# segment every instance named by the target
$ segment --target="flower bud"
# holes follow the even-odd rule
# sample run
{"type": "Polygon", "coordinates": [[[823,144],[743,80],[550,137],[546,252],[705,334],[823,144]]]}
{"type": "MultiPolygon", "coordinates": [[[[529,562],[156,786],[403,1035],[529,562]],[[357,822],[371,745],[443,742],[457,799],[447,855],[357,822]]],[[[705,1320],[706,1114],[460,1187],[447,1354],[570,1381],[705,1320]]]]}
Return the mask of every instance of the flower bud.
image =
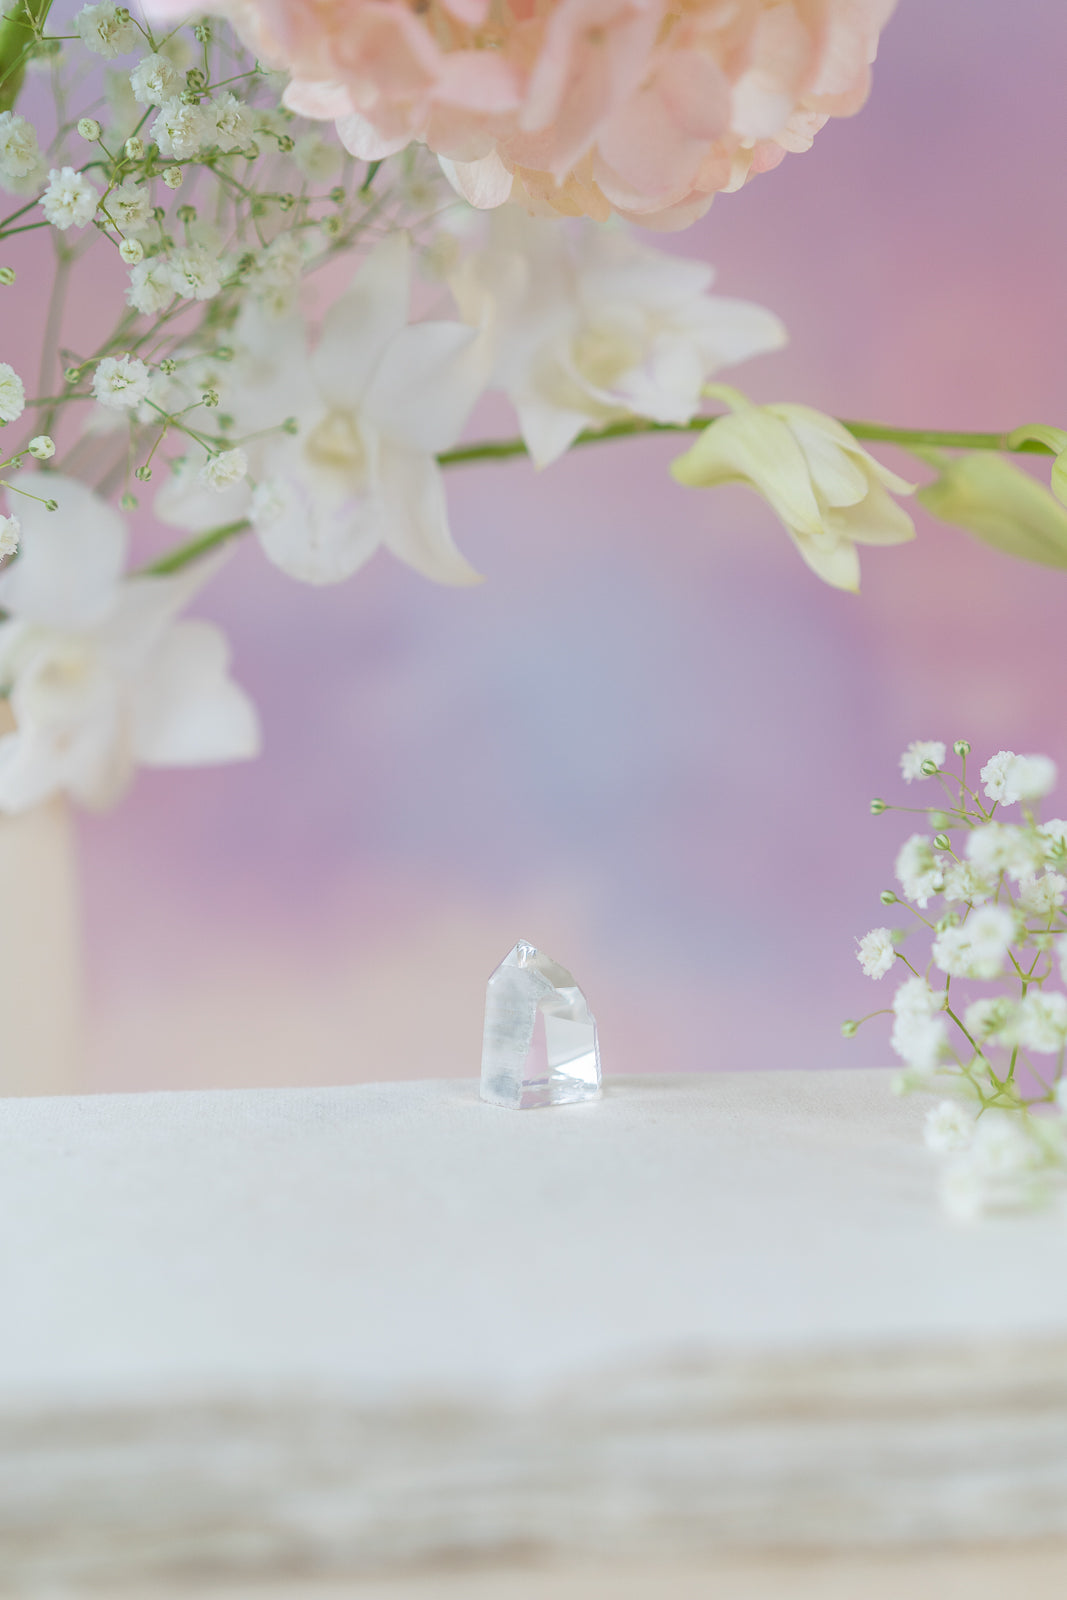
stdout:
{"type": "Polygon", "coordinates": [[[28,446],[29,453],[39,460],[46,460],[54,456],[56,447],[52,438],[46,434],[33,437],[28,446]]]}
{"type": "Polygon", "coordinates": [[[82,375],[82,368],[79,366],[68,366],[64,372],[64,381],[70,384],[74,384],[78,382],[82,375]]]}
{"type": "Polygon", "coordinates": [[[854,1020],[847,1020],[841,1024],[841,1035],[845,1038],[852,1038],[856,1036],[859,1028],[859,1022],[854,1020]]]}
{"type": "Polygon", "coordinates": [[[136,469],[134,475],[137,480],[144,482],[150,481],[152,474],[151,466],[143,465],[136,469]]]}
{"type": "Polygon", "coordinates": [[[998,455],[974,451],[941,465],[938,480],[920,489],[917,498],[936,518],[965,529],[981,541],[1009,555],[1055,568],[1067,568],[1067,510],[1035,479],[998,455]]]}
{"type": "Polygon", "coordinates": [[[0,269],[0,285],[7,286],[12,286],[16,280],[16,274],[15,269],[5,266],[0,269]]]}
{"type": "Polygon", "coordinates": [[[881,892],[879,897],[882,904],[887,906],[898,903],[899,897],[891,890],[885,890],[881,892]]]}
{"type": "Polygon", "coordinates": [[[959,926],[960,922],[959,916],[953,912],[949,912],[939,919],[935,925],[935,931],[940,934],[959,926]]]}
{"type": "Polygon", "coordinates": [[[280,209],[284,212],[291,211],[295,206],[295,196],[290,193],[283,193],[278,195],[277,200],[280,209]]]}
{"type": "Polygon", "coordinates": [[[178,97],[182,104],[193,106],[197,106],[201,104],[202,96],[196,89],[187,88],[180,92],[178,97]]]}
{"type": "Polygon", "coordinates": [[[102,132],[101,124],[94,118],[85,117],[80,119],[77,124],[77,131],[80,137],[89,142],[94,142],[100,139],[102,132]]]}
{"type": "Polygon", "coordinates": [[[220,396],[218,390],[214,388],[209,388],[202,393],[201,400],[206,407],[213,408],[218,406],[220,401],[220,396]]]}
{"type": "Polygon", "coordinates": [[[235,351],[231,346],[221,345],[214,349],[212,353],[213,358],[223,362],[228,362],[234,359],[235,351]]]}
{"type": "MultiPolygon", "coordinates": [[[[943,832],[953,825],[953,819],[946,812],[939,810],[931,810],[929,814],[930,826],[938,832],[943,832]]],[[[947,845],[940,848],[948,848],[947,845]]]]}
{"type": "Polygon", "coordinates": [[[120,506],[122,510],[131,511],[137,509],[139,503],[137,497],[128,491],[122,495],[120,502],[120,506]]]}
{"type": "Polygon", "coordinates": [[[940,770],[936,762],[928,758],[923,761],[920,765],[920,770],[923,775],[928,777],[936,775],[940,770]]]}
{"type": "Polygon", "coordinates": [[[870,813],[873,815],[880,815],[890,808],[884,800],[876,797],[870,801],[870,813]]]}
{"type": "Polygon", "coordinates": [[[165,358],[159,362],[159,369],[161,373],[168,376],[174,373],[177,369],[177,364],[175,360],[171,358],[165,358]]]}
{"type": "Polygon", "coordinates": [[[288,435],[293,436],[297,436],[299,429],[299,423],[295,417],[287,417],[281,425],[282,431],[288,435]]]}
{"type": "Polygon", "coordinates": [[[948,835],[943,832],[938,832],[934,837],[934,844],[936,848],[943,851],[947,851],[951,849],[951,841],[948,835]]]}
{"type": "Polygon", "coordinates": [[[185,225],[195,222],[197,217],[197,212],[195,206],[188,204],[184,204],[178,207],[175,214],[178,221],[185,225]]]}
{"type": "Polygon", "coordinates": [[[971,744],[966,740],[956,740],[953,746],[954,752],[958,757],[964,758],[971,753],[971,744]]]}
{"type": "Polygon", "coordinates": [[[52,512],[58,510],[58,503],[53,499],[49,499],[44,502],[45,508],[47,511],[52,512]]]}
{"type": "Polygon", "coordinates": [[[336,205],[340,205],[344,203],[346,199],[346,192],[343,186],[337,185],[330,190],[328,198],[336,205]]]}
{"type": "Polygon", "coordinates": [[[291,136],[287,134],[279,135],[277,142],[279,151],[283,153],[290,153],[295,147],[295,142],[291,136]]]}
{"type": "Polygon", "coordinates": [[[205,21],[197,24],[193,29],[194,37],[198,43],[204,44],[210,42],[212,37],[211,25],[205,21]]]}
{"type": "Polygon", "coordinates": [[[131,266],[140,263],[144,258],[144,249],[140,242],[132,237],[123,240],[119,247],[119,254],[124,263],[131,266]]]}
{"type": "Polygon", "coordinates": [[[196,91],[202,91],[206,87],[207,81],[206,75],[202,69],[198,67],[192,67],[186,73],[186,82],[189,89],[196,91]]]}
{"type": "Polygon", "coordinates": [[[132,136],[125,141],[124,152],[127,158],[132,161],[139,161],[145,156],[145,143],[139,136],[132,136]]]}
{"type": "Polygon", "coordinates": [[[181,187],[183,180],[183,172],[181,167],[175,166],[164,168],[162,175],[162,180],[166,186],[173,190],[176,190],[181,187]]]}

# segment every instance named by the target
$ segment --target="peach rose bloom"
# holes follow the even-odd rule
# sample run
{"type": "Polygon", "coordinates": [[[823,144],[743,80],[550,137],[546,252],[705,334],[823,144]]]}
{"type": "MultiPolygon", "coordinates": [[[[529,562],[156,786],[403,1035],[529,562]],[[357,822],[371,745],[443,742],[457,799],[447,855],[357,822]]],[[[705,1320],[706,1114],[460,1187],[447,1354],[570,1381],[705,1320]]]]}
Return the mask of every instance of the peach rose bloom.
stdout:
{"type": "MultiPolygon", "coordinates": [[[[805,151],[829,117],[854,114],[865,101],[879,36],[896,0],[416,0],[226,0],[218,5],[264,62],[292,74],[285,103],[305,116],[336,120],[340,137],[355,156],[374,161],[420,139],[438,154],[453,184],[476,206],[494,206],[512,195],[537,211],[606,218],[613,212],[659,229],[683,227],[706,210],[715,192],[738,189],[752,175],[775,167],[787,151],[805,151]]],[[[170,19],[189,7],[174,0],[154,0],[153,15],[170,19]]]]}

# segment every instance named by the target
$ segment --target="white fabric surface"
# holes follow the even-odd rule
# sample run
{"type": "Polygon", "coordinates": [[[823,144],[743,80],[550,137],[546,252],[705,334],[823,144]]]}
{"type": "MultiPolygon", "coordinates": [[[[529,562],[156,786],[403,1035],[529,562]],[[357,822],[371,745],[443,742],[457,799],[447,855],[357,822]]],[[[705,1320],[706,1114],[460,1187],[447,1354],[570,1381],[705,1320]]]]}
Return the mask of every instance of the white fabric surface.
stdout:
{"type": "Polygon", "coordinates": [[[1067,1532],[1067,1232],[1060,1214],[954,1226],[936,1208],[936,1164],[918,1142],[921,1105],[892,1100],[883,1074],[775,1073],[614,1080],[602,1102],[514,1114],[479,1103],[475,1083],[424,1082],[334,1089],[0,1101],[0,1547],[27,1578],[168,1573],[190,1560],[206,1571],[247,1573],[294,1561],[312,1571],[374,1568],[455,1549],[655,1550],[1067,1532]]]}

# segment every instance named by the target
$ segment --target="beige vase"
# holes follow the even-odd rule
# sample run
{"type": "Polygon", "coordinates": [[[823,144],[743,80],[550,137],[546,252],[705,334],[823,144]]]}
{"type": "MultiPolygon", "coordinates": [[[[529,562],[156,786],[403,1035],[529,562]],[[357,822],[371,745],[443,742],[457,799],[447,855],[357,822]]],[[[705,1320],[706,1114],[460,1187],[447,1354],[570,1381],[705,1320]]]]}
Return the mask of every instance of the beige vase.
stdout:
{"type": "MultiPolygon", "coordinates": [[[[81,932],[72,819],[65,803],[56,799],[20,816],[0,816],[0,1096],[60,1094],[79,1091],[82,1024],[81,932]]],[[[12,726],[7,706],[0,702],[0,732],[12,726]]]]}

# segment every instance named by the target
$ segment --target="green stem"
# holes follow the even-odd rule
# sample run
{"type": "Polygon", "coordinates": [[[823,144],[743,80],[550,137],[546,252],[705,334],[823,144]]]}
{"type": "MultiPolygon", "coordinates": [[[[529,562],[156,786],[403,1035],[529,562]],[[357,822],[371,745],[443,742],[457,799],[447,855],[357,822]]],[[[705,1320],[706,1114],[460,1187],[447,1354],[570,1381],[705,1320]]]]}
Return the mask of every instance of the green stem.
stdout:
{"type": "Polygon", "coordinates": [[[200,557],[250,529],[252,525],[247,519],[240,519],[207,532],[174,548],[155,561],[137,570],[134,576],[165,576],[173,574],[200,557]]]}
{"type": "MultiPolygon", "coordinates": [[[[1010,451],[1007,433],[972,433],[898,428],[874,423],[844,421],[843,425],[857,438],[903,445],[924,444],[940,445],[948,448],[1010,451]]],[[[629,418],[598,430],[584,430],[574,441],[575,446],[591,445],[617,439],[659,434],[683,434],[703,431],[714,418],[704,415],[683,424],[667,424],[629,418]]],[[[161,575],[175,572],[208,551],[249,529],[251,525],[246,519],[210,531],[176,548],[140,571],[148,575],[161,575]]],[[[442,452],[437,458],[438,464],[444,468],[479,462],[504,461],[529,455],[527,446],[521,438],[481,441],[442,452]]],[[[1034,441],[1026,441],[1016,446],[1016,451],[1050,453],[1046,447],[1034,441]]]]}

